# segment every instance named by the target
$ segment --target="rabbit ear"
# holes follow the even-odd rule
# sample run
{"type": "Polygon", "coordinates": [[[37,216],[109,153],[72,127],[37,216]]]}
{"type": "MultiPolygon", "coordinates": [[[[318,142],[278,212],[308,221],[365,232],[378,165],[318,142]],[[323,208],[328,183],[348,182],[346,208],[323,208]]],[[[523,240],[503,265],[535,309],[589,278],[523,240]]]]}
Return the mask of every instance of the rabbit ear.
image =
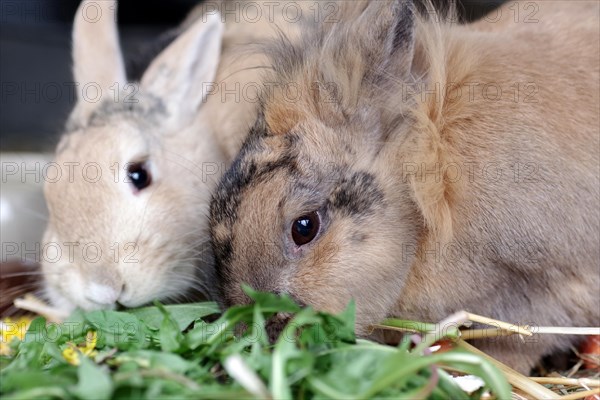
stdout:
{"type": "Polygon", "coordinates": [[[373,1],[369,3],[359,18],[360,34],[363,38],[368,57],[377,65],[394,68],[397,74],[409,74],[414,55],[415,39],[415,11],[413,1],[405,0],[389,0],[387,1],[373,1]]]}
{"type": "Polygon", "coordinates": [[[206,14],[201,17],[184,32],[153,61],[141,79],[141,89],[164,100],[171,121],[184,122],[195,115],[200,104],[205,98],[215,78],[221,51],[221,44],[224,28],[219,14],[206,14]]]}
{"type": "Polygon", "coordinates": [[[73,46],[74,78],[78,87],[78,98],[76,107],[71,117],[71,122],[85,125],[90,115],[109,94],[110,90],[120,90],[126,82],[126,75],[120,47],[116,23],[116,1],[93,1],[83,0],[80,5],[75,16],[72,36],[73,46]]]}

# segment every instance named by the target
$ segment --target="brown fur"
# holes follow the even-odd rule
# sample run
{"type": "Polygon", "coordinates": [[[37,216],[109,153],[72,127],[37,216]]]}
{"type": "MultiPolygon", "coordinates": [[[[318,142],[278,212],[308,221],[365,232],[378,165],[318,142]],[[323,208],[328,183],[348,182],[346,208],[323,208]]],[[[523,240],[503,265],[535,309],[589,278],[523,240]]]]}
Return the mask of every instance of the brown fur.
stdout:
{"type": "MultiPolygon", "coordinates": [[[[259,289],[288,293],[302,302],[327,311],[340,312],[351,298],[357,301],[357,331],[366,333],[369,325],[389,316],[435,321],[461,309],[516,323],[535,325],[600,325],[599,214],[599,4],[594,2],[539,2],[539,24],[511,23],[505,19],[494,25],[481,21],[467,27],[413,18],[405,2],[351,2],[341,23],[323,27],[319,32],[271,46],[274,74],[267,79],[283,84],[294,81],[304,92],[294,103],[280,93],[263,99],[261,115],[231,169],[224,177],[211,203],[211,227],[223,302],[229,304],[248,301],[239,288],[243,281],[259,289]],[[310,244],[299,247],[292,242],[289,228],[295,219],[316,209],[323,214],[321,232],[310,244]],[[323,91],[308,89],[332,83],[335,102],[323,102],[323,91]],[[502,96],[492,101],[494,91],[477,90],[472,84],[502,89],[502,96]],[[463,90],[461,97],[443,89],[450,84],[463,90]],[[515,84],[522,85],[516,102],[515,84]],[[437,87],[437,97],[426,91],[437,87]]],[[[526,343],[504,338],[481,343],[482,348],[524,372],[540,357],[573,341],[569,337],[536,336],[526,343]]]]}
{"type": "Polygon", "coordinates": [[[264,52],[258,51],[264,42],[282,35],[294,37],[302,26],[311,23],[303,19],[292,23],[283,10],[289,2],[302,8],[302,15],[310,15],[310,8],[319,2],[303,2],[287,1],[279,2],[243,0],[219,0],[203,3],[194,9],[183,25],[188,25],[206,13],[214,12],[214,8],[229,10],[229,12],[223,12],[222,17],[226,27],[220,64],[215,82],[216,87],[209,95],[201,112],[212,122],[222,152],[230,161],[235,157],[256,117],[259,105],[258,99],[266,92],[262,88],[264,74],[270,67],[269,59],[264,52]],[[262,17],[254,20],[252,15],[246,14],[242,11],[247,3],[259,8],[262,17]]]}

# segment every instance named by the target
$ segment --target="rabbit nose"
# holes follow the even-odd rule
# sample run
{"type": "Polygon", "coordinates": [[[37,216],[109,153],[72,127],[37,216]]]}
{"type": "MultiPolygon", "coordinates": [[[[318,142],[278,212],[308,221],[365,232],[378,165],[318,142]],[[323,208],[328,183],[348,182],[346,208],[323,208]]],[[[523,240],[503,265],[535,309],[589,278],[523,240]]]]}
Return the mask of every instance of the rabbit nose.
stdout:
{"type": "Polygon", "coordinates": [[[88,286],[88,293],[86,294],[86,298],[91,301],[98,304],[103,305],[114,305],[117,300],[121,294],[122,290],[122,286],[116,286],[101,284],[95,282],[91,282],[88,286]]]}
{"type": "Polygon", "coordinates": [[[134,291],[131,285],[127,286],[124,284],[120,293],[120,297],[116,300],[118,305],[124,308],[131,308],[136,307],[141,305],[136,298],[134,291]]]}

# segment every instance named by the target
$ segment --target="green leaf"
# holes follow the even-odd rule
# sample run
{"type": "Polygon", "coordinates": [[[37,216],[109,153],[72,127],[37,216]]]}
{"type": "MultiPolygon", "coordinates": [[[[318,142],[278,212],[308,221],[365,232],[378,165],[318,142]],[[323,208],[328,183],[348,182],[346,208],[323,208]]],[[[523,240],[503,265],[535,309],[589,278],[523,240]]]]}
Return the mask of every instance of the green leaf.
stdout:
{"type": "Polygon", "coordinates": [[[458,400],[469,400],[469,395],[461,389],[448,373],[441,369],[438,369],[439,378],[439,382],[438,386],[443,392],[447,394],[448,398],[458,400]]]}
{"type": "Polygon", "coordinates": [[[98,341],[98,347],[100,348],[105,345],[112,347],[116,347],[123,350],[144,348],[147,344],[146,341],[147,327],[135,316],[126,312],[122,312],[105,310],[86,312],[85,317],[87,321],[97,333],[98,341]]]}
{"type": "Polygon", "coordinates": [[[67,341],[74,341],[85,337],[87,333],[92,327],[86,319],[85,314],[82,310],[77,309],[61,324],[56,325],[58,329],[61,333],[61,337],[59,340],[59,344],[65,343],[67,341]]]}
{"type": "Polygon", "coordinates": [[[124,366],[131,369],[133,365],[146,369],[154,369],[169,370],[178,373],[186,373],[198,365],[194,361],[187,360],[176,354],[169,353],[165,352],[145,350],[140,350],[136,351],[131,351],[119,356],[115,360],[116,364],[124,366]]]}
{"type": "Polygon", "coordinates": [[[279,295],[268,292],[259,292],[246,285],[242,285],[243,290],[250,298],[254,300],[255,304],[259,305],[263,311],[269,314],[280,312],[284,312],[294,313],[300,311],[301,307],[294,302],[287,294],[279,295]]]}
{"type": "Polygon", "coordinates": [[[163,351],[168,352],[176,352],[183,348],[182,343],[183,345],[184,338],[176,321],[171,316],[162,304],[156,302],[156,306],[163,315],[163,320],[160,329],[160,344],[163,351]]]}
{"type": "MultiPolygon", "coordinates": [[[[66,386],[75,382],[75,376],[69,376],[68,372],[64,370],[61,370],[62,374],[50,374],[41,370],[31,371],[24,370],[22,371],[13,371],[10,373],[1,375],[1,381],[2,393],[14,391],[19,391],[28,390],[41,387],[66,386]]],[[[76,368],[72,368],[73,372],[76,368]]]]}
{"type": "Polygon", "coordinates": [[[73,388],[73,394],[82,399],[89,399],[106,400],[111,398],[113,391],[113,383],[107,370],[95,364],[86,357],[80,357],[80,364],[77,371],[78,381],[77,385],[73,388]]]}
{"type": "Polygon", "coordinates": [[[189,348],[194,349],[202,345],[210,345],[209,352],[211,352],[227,341],[227,338],[232,336],[234,332],[234,328],[240,323],[252,323],[253,306],[233,306],[226,311],[218,320],[212,323],[207,323],[201,322],[196,324],[194,328],[186,335],[186,344],[189,348]]]}
{"type": "MultiPolygon", "coordinates": [[[[157,305],[128,311],[112,311],[74,312],[64,324],[49,324],[41,317],[33,321],[23,342],[15,341],[11,346],[15,351],[14,355],[0,358],[0,393],[3,398],[28,399],[32,398],[141,399],[227,399],[250,398],[252,393],[265,397],[264,389],[256,390],[258,379],[267,387],[272,398],[284,399],[347,398],[370,398],[407,399],[416,397],[437,400],[473,398],[462,391],[442,368],[448,367],[481,377],[497,398],[510,397],[510,388],[501,372],[479,355],[457,351],[426,355],[410,349],[409,337],[395,347],[354,337],[355,309],[353,302],[339,316],[298,306],[289,296],[257,292],[247,286],[243,288],[255,303],[231,307],[212,323],[202,319],[218,311],[215,303],[200,303],[185,305],[157,305]],[[88,330],[97,331],[97,353],[92,359],[81,355],[79,367],[65,362],[63,351],[67,347],[84,344],[88,330]],[[265,323],[279,312],[292,317],[274,346],[268,339],[265,323]],[[223,368],[222,362],[233,354],[239,354],[245,365],[244,370],[233,379],[223,368]]],[[[406,321],[389,320],[385,323],[407,326],[406,321]]]]}
{"type": "MultiPolygon", "coordinates": [[[[200,303],[165,305],[163,306],[177,324],[180,331],[182,331],[189,326],[193,322],[199,319],[211,315],[220,313],[219,307],[213,302],[202,302],[200,303]]],[[[158,330],[163,320],[163,313],[155,306],[127,310],[139,319],[143,321],[147,326],[158,330]]]]}
{"type": "Polygon", "coordinates": [[[31,322],[23,339],[23,343],[30,343],[35,342],[39,343],[43,342],[45,336],[46,330],[46,319],[42,317],[37,317],[31,322]]]}
{"type": "Polygon", "coordinates": [[[439,363],[443,363],[450,366],[454,369],[477,376],[484,380],[488,388],[492,390],[496,397],[500,399],[511,399],[511,388],[502,372],[491,363],[478,355],[457,349],[445,353],[439,354],[439,363]]]}
{"type": "Polygon", "coordinates": [[[288,363],[295,359],[304,358],[304,364],[308,363],[306,357],[312,357],[307,353],[302,353],[296,346],[296,334],[304,325],[313,324],[317,324],[322,321],[311,308],[306,308],[298,312],[295,316],[284,329],[276,343],[273,353],[272,372],[270,389],[275,399],[291,399],[292,397],[288,373],[288,363]]]}

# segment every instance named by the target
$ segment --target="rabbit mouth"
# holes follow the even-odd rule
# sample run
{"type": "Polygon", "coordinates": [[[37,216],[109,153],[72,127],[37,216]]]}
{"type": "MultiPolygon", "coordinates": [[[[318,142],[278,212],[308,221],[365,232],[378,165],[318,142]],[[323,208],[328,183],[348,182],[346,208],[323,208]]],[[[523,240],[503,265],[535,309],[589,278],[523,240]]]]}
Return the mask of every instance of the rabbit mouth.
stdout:
{"type": "MultiPolygon", "coordinates": [[[[265,327],[268,337],[270,343],[273,344],[279,339],[285,328],[292,318],[292,314],[286,313],[277,313],[266,321],[265,327]]],[[[294,338],[290,338],[284,337],[284,340],[294,340],[294,338]]]]}

